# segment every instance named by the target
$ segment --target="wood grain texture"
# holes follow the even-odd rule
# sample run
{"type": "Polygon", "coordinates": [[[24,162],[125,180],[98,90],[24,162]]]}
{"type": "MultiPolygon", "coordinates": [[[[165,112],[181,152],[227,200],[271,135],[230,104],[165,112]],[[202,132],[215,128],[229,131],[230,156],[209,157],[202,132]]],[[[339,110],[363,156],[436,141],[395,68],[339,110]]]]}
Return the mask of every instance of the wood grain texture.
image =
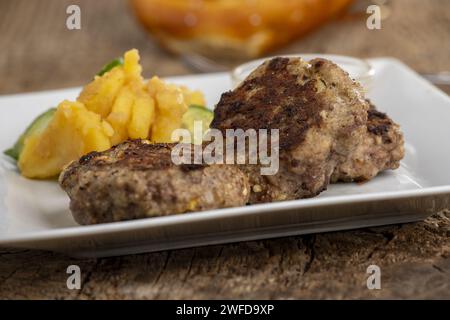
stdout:
{"type": "Polygon", "coordinates": [[[110,299],[236,299],[359,298],[450,298],[450,212],[435,215],[424,222],[410,224],[322,234],[241,243],[90,260],[76,260],[52,253],[33,251],[3,251],[0,255],[0,298],[110,299]],[[82,290],[68,290],[66,286],[66,268],[72,264],[80,265],[82,275],[82,290]],[[368,290],[366,286],[366,268],[374,263],[381,268],[381,290],[368,290]]]}
{"type": "MultiPolygon", "coordinates": [[[[242,243],[91,260],[76,260],[57,254],[38,251],[0,249],[0,298],[93,299],[241,298],[245,299],[292,298],[450,298],[450,213],[446,211],[434,215],[425,221],[418,223],[242,243]],[[74,263],[82,267],[82,290],[68,290],[66,286],[66,267],[74,263]],[[366,289],[366,268],[371,264],[377,264],[382,270],[382,290],[366,289]]],[[[153,44],[133,19],[125,0],[78,1],[44,0],[39,1],[17,0],[1,0],[0,8],[0,94],[49,89],[82,85],[107,61],[133,46],[140,49],[146,77],[156,74],[163,76],[193,72],[176,57],[168,54],[153,44]],[[65,26],[67,4],[79,4],[82,10],[82,31],[68,31],[65,26]]],[[[395,56],[422,73],[450,70],[449,52],[450,0],[392,0],[391,15],[379,32],[366,30],[364,19],[351,19],[333,23],[285,49],[281,52],[319,52],[345,54],[363,57],[382,56],[395,56]]]]}

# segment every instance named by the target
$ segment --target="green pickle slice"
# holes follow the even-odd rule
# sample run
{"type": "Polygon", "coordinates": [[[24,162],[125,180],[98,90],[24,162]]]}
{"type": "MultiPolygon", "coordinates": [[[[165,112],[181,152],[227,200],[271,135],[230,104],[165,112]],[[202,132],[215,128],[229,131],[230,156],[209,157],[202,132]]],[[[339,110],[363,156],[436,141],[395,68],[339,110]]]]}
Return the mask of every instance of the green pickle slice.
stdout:
{"type": "Polygon", "coordinates": [[[18,160],[23,149],[26,138],[32,135],[42,133],[48,125],[53,118],[56,108],[51,108],[37,117],[27,128],[22,134],[12,148],[4,151],[4,153],[17,161],[18,160]]]}
{"type": "Polygon", "coordinates": [[[198,134],[196,135],[194,131],[195,127],[195,122],[200,121],[203,135],[204,135],[209,128],[215,114],[210,110],[203,106],[197,105],[190,105],[188,109],[182,118],[182,128],[189,130],[190,133],[193,138],[193,143],[197,144],[201,144],[202,140],[198,138],[198,134]]]}

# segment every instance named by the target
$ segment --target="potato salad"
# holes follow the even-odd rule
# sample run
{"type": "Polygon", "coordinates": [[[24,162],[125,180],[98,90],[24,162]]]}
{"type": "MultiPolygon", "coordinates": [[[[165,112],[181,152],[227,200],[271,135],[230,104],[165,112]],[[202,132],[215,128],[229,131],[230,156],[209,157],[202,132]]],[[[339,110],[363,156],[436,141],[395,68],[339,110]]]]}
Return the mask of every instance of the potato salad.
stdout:
{"type": "Polygon", "coordinates": [[[4,152],[18,161],[18,166],[22,175],[29,178],[45,179],[57,176],[68,163],[92,151],[103,151],[128,139],[146,139],[152,142],[172,142],[172,131],[178,128],[192,128],[191,122],[199,120],[208,126],[212,119],[212,112],[206,108],[203,94],[199,91],[192,91],[186,87],[167,83],[155,76],[146,82],[142,76],[142,69],[138,50],[134,49],[125,53],[123,58],[117,59],[106,65],[92,81],[83,88],[76,101],[63,100],[58,106],[40,115],[26,130],[11,149],[4,152]]]}

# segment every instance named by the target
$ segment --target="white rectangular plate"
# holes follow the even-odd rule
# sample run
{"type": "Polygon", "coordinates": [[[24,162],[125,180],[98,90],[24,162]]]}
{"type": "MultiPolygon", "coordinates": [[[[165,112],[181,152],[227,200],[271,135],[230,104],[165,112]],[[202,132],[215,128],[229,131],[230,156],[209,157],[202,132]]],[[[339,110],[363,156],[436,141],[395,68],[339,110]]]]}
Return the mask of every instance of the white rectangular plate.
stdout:
{"type": "MultiPolygon", "coordinates": [[[[364,184],[335,184],[316,198],[232,208],[146,219],[89,226],[79,226],[74,222],[68,208],[68,198],[55,181],[31,181],[20,176],[14,164],[5,156],[0,156],[0,246],[22,248],[32,248],[59,251],[80,257],[107,256],[274,237],[355,228],[420,220],[441,209],[449,207],[450,183],[450,101],[449,97],[424,80],[399,61],[387,58],[370,60],[375,70],[374,80],[369,96],[381,111],[387,112],[402,127],[406,142],[406,156],[398,170],[384,173],[364,184]]],[[[30,121],[41,112],[65,99],[75,99],[80,88],[5,96],[0,97],[0,151],[10,147],[30,121]]],[[[227,73],[172,78],[168,80],[203,90],[211,107],[217,102],[221,93],[230,89],[231,83],[227,73]]]]}

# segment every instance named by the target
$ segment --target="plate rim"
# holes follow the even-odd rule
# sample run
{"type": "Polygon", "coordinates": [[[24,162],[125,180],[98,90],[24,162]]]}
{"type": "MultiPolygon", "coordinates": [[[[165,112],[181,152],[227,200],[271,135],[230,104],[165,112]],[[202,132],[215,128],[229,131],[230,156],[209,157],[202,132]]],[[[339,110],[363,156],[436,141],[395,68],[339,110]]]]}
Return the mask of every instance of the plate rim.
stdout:
{"type": "Polygon", "coordinates": [[[92,235],[103,235],[119,231],[126,232],[140,230],[160,226],[168,226],[226,218],[251,215],[255,213],[269,213],[275,211],[284,211],[298,209],[304,209],[346,204],[354,204],[368,202],[387,200],[398,200],[412,198],[420,198],[429,196],[450,195],[450,185],[427,187],[419,189],[395,191],[338,196],[332,196],[325,198],[314,198],[293,200],[236,207],[217,209],[158,217],[151,217],[147,218],[90,225],[81,225],[77,226],[28,232],[14,236],[0,237],[0,245],[16,244],[34,241],[40,241],[55,240],[69,238],[80,238],[92,235]]]}

